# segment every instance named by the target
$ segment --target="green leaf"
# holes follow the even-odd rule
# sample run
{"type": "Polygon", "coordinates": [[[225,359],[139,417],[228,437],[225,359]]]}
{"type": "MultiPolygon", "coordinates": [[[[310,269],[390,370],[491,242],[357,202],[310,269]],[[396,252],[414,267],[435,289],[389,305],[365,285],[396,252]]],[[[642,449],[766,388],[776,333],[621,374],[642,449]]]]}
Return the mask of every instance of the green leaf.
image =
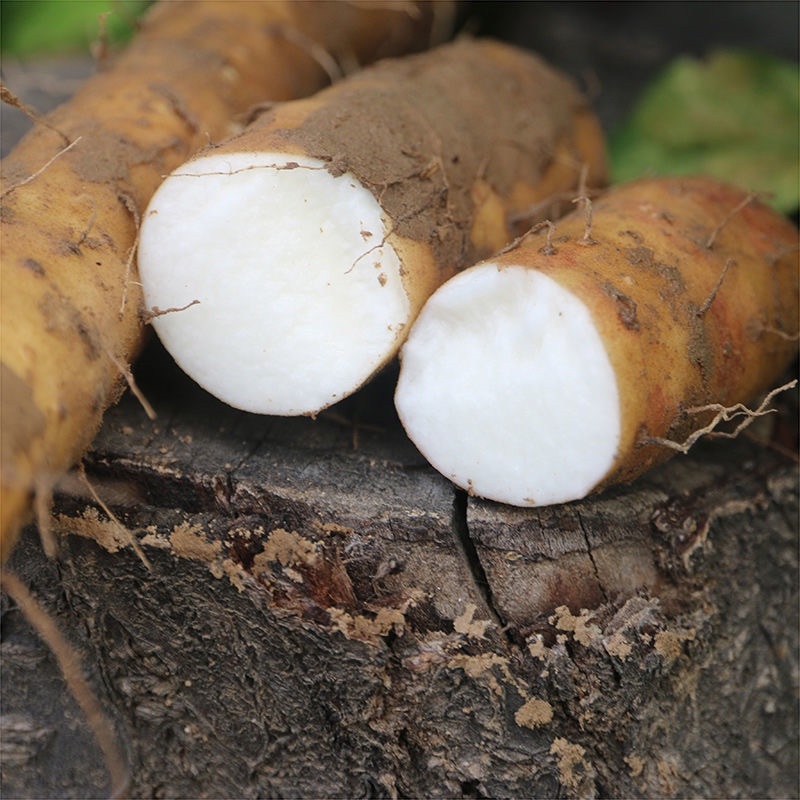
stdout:
{"type": "Polygon", "coordinates": [[[148,4],[147,0],[0,0],[0,50],[4,56],[28,57],[75,52],[86,52],[90,44],[99,38],[101,27],[100,16],[107,13],[105,22],[109,41],[115,44],[128,40],[133,31],[134,22],[148,4]]]}
{"type": "Polygon", "coordinates": [[[621,182],[645,175],[704,173],[765,194],[765,200],[784,213],[792,212],[800,206],[800,75],[797,65],[767,55],[746,51],[728,50],[714,53],[706,61],[683,56],[672,62],[644,93],[626,124],[610,138],[612,180],[621,182]]]}

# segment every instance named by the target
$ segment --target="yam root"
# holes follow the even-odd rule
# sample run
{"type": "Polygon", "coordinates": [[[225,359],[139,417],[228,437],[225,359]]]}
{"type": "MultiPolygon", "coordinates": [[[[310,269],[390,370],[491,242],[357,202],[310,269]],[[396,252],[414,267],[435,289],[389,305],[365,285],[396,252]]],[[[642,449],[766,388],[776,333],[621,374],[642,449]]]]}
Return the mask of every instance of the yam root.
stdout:
{"type": "Polygon", "coordinates": [[[393,358],[428,295],[456,270],[496,251],[515,236],[511,219],[576,187],[582,172],[596,185],[605,179],[604,141],[597,120],[572,81],[531,54],[491,40],[461,40],[418,55],[378,63],[309,98],[275,106],[227,142],[207,149],[168,177],[154,196],[142,223],[139,263],[147,307],[154,310],[153,326],[179,365],[204,388],[231,405],[251,412],[285,415],[313,414],[351,394],[393,358]],[[184,309],[164,315],[155,309],[184,309]]]}
{"type": "Polygon", "coordinates": [[[263,100],[284,101],[315,92],[330,81],[331,63],[342,68],[425,47],[451,4],[394,2],[377,4],[309,2],[240,2],[204,0],[154,5],[131,45],[111,68],[92,77],[72,100],[41,120],[2,163],[2,360],[0,374],[3,430],[0,550],[4,561],[37,492],[44,497],[63,471],[78,459],[95,434],[104,410],[117,399],[125,385],[123,373],[141,346],[145,325],[134,255],[141,214],[162,177],[203,146],[233,133],[235,118],[263,100]]]}
{"type": "Polygon", "coordinates": [[[570,501],[616,482],[629,481],[678,451],[697,431],[708,430],[722,408],[748,411],[742,405],[774,389],[797,351],[798,311],[798,233],[795,226],[750,195],[734,187],[704,178],[643,180],[613,189],[593,204],[591,219],[582,209],[556,223],[555,232],[535,231],[501,254],[456,276],[432,296],[420,315],[402,351],[395,405],[407,433],[434,466],[458,485],[480,496],[523,507],[570,501]]]}

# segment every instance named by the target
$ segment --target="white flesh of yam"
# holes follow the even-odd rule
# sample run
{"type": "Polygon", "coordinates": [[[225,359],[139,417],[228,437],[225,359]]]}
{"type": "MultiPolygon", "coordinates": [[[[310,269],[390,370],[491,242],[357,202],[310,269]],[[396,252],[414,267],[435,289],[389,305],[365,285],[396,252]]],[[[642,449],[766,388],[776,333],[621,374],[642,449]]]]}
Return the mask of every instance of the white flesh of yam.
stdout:
{"type": "Polygon", "coordinates": [[[536,506],[563,502],[584,496],[602,479],[614,461],[620,435],[619,397],[615,375],[602,341],[585,305],[574,294],[540,272],[515,265],[501,268],[490,262],[465,270],[438,289],[428,301],[411,330],[401,354],[402,367],[396,393],[396,407],[407,434],[433,466],[459,486],[479,496],[518,506],[536,506]]]}
{"type": "Polygon", "coordinates": [[[377,199],[348,172],[335,178],[320,160],[268,152],[210,155],[191,162],[168,177],[152,199],[141,234],[139,264],[147,308],[156,314],[152,322],[160,338],[182,369],[205,389],[232,406],[251,412],[293,416],[330,406],[367,380],[383,363],[409,320],[410,306],[400,275],[400,258],[385,240],[387,231],[377,199]]]}

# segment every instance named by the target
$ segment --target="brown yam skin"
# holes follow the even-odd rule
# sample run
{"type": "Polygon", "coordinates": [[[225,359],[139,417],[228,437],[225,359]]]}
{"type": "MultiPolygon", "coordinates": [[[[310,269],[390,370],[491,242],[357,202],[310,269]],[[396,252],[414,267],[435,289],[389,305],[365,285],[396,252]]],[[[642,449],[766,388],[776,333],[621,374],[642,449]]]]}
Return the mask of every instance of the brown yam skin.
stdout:
{"type": "Polygon", "coordinates": [[[244,2],[201,0],[154,5],[132,44],[111,68],[90,78],[74,98],[37,125],[2,163],[2,306],[0,315],[2,450],[0,513],[0,559],[6,559],[36,491],[45,496],[59,476],[79,458],[94,436],[105,409],[117,399],[125,385],[120,373],[140,349],[145,328],[140,291],[132,259],[140,214],[163,177],[201,147],[233,133],[235,118],[266,99],[280,101],[310,94],[330,82],[318,50],[348,66],[429,46],[433,32],[453,8],[449,3],[244,2]]]}
{"type": "Polygon", "coordinates": [[[556,253],[542,253],[545,233],[528,236],[512,249],[491,260],[500,267],[520,264],[544,273],[579,297],[591,312],[615,371],[620,395],[622,430],[617,459],[599,487],[633,479],[677,450],[649,441],[657,437],[680,444],[713,419],[714,412],[690,412],[692,408],[717,403],[727,406],[751,401],[775,387],[797,352],[798,314],[798,231],[792,223],[739,188],[702,177],[647,179],[613,188],[592,204],[591,244],[585,243],[586,217],[580,210],[557,222],[551,243],[556,253]]]}
{"type": "Polygon", "coordinates": [[[334,175],[350,173],[375,194],[390,231],[387,240],[401,256],[405,289],[411,301],[412,320],[430,294],[459,269],[504,247],[519,232],[512,222],[519,216],[529,224],[531,206],[542,205],[545,213],[573,197],[583,166],[588,169],[588,183],[601,186],[606,180],[605,144],[599,123],[578,90],[568,78],[532,54],[496,41],[463,39],[422,54],[380,62],[309,98],[273,107],[236,136],[214,149],[213,153],[271,152],[322,159],[334,175]]]}

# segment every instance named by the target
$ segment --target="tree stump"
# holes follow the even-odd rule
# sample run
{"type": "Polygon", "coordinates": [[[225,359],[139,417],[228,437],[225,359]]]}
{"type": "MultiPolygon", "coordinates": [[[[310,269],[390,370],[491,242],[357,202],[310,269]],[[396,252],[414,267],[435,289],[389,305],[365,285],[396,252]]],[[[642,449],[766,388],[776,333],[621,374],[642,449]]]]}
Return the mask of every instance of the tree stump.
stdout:
{"type": "MultiPolygon", "coordinates": [[[[429,467],[404,435],[391,409],[392,371],[317,420],[255,417],[224,407],[185,380],[153,341],[137,370],[137,379],[159,415],[151,422],[130,395],[111,411],[85,463],[86,483],[78,472],[63,484],[53,513],[62,548],[56,561],[43,558],[34,527],[27,530],[10,564],[24,578],[82,653],[91,683],[114,722],[128,755],[133,797],[798,797],[798,486],[796,405],[785,399],[781,416],[749,438],[700,445],[634,483],[583,501],[540,509],[516,509],[468,497],[429,467]],[[130,546],[131,536],[140,544],[149,568],[130,546]]],[[[1,785],[5,796],[88,797],[109,791],[102,760],[49,654],[13,606],[3,600],[1,785]]]]}
{"type": "MultiPolygon", "coordinates": [[[[31,530],[12,565],[46,598],[65,630],[83,647],[87,667],[127,746],[135,797],[353,797],[357,796],[566,797],[793,796],[797,773],[797,463],[750,439],[699,446],[633,484],[584,501],[539,509],[515,509],[465,496],[425,464],[393,419],[366,415],[368,400],[385,415],[392,376],[318,420],[261,418],[228,409],[173,375],[166,387],[162,362],[142,381],[160,414],[152,423],[130,396],[113,410],[85,463],[88,482],[114,516],[110,517],[76,477],[58,499],[54,523],[63,540],[57,563],[44,561],[31,530]],[[135,535],[151,564],[148,569],[128,544],[135,535]],[[370,418],[369,425],[344,424],[338,413],[370,418]]],[[[54,796],[102,791],[105,779],[96,756],[94,770],[76,769],[93,745],[71,733],[82,723],[70,707],[53,715],[58,676],[39,674],[44,655],[11,610],[3,645],[5,713],[14,721],[17,751],[3,773],[7,795],[27,794],[34,774],[54,796]]]]}

